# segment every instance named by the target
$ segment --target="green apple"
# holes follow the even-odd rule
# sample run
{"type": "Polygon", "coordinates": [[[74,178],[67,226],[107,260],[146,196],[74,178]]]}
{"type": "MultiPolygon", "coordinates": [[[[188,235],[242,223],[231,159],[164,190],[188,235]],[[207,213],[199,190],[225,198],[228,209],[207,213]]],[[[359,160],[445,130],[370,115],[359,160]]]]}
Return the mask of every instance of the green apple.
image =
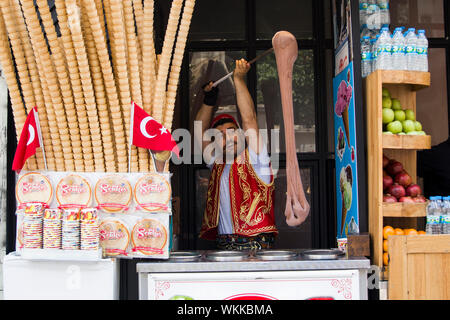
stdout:
{"type": "Polygon", "coordinates": [[[416,121],[415,122],[415,131],[422,131],[422,124],[420,122],[416,121]]]}
{"type": "Polygon", "coordinates": [[[393,133],[389,131],[385,131],[385,132],[382,133],[388,135],[393,135],[393,133]]]}
{"type": "Polygon", "coordinates": [[[398,133],[398,135],[405,135],[407,134],[403,132],[399,132],[401,133],[398,133]]]}
{"type": "Polygon", "coordinates": [[[408,110],[405,110],[406,120],[416,121],[416,117],[414,111],[410,109],[406,109],[408,110]]]}
{"type": "Polygon", "coordinates": [[[397,99],[392,99],[392,109],[395,110],[400,110],[402,109],[400,101],[397,99]]]}
{"type": "Polygon", "coordinates": [[[387,90],[389,89],[383,88],[382,91],[382,95],[383,97],[387,97],[390,98],[391,96],[389,91],[387,90]]]}
{"type": "Polygon", "coordinates": [[[387,125],[387,128],[391,133],[395,134],[399,134],[398,133],[402,132],[403,128],[402,123],[399,121],[393,121],[387,125]]]}
{"type": "Polygon", "coordinates": [[[427,134],[423,131],[417,131],[417,135],[425,136],[427,134]]]}
{"type": "Polygon", "coordinates": [[[388,108],[383,108],[382,113],[382,118],[383,124],[388,124],[394,121],[395,115],[393,110],[388,108]]]}
{"type": "Polygon", "coordinates": [[[402,122],[403,130],[404,132],[408,134],[409,132],[416,131],[415,128],[415,122],[411,120],[406,120],[402,122]]]}
{"type": "Polygon", "coordinates": [[[408,135],[418,135],[418,132],[416,131],[411,131],[406,134],[408,135]]]}
{"type": "Polygon", "coordinates": [[[382,103],[382,107],[385,108],[391,109],[392,107],[392,102],[391,98],[387,97],[383,97],[382,103]]]}
{"type": "Polygon", "coordinates": [[[402,110],[395,110],[394,113],[395,117],[393,118],[397,121],[401,121],[401,122],[405,120],[406,120],[406,115],[404,111],[402,110]]]}

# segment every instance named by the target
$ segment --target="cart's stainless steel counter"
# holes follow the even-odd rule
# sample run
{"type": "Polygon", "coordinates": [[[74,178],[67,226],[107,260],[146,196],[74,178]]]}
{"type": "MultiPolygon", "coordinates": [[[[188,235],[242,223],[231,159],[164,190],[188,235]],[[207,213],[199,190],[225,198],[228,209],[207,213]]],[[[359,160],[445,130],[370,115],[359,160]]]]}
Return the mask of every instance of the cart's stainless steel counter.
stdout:
{"type": "Polygon", "coordinates": [[[296,271],[319,270],[343,270],[370,269],[370,260],[364,257],[358,258],[350,258],[342,257],[335,260],[313,260],[305,259],[300,253],[291,260],[281,261],[263,261],[253,257],[246,258],[241,261],[211,261],[207,259],[208,252],[201,252],[201,256],[197,261],[185,262],[181,261],[159,260],[151,261],[137,264],[137,273],[168,273],[191,272],[241,272],[272,271],[296,271]]]}

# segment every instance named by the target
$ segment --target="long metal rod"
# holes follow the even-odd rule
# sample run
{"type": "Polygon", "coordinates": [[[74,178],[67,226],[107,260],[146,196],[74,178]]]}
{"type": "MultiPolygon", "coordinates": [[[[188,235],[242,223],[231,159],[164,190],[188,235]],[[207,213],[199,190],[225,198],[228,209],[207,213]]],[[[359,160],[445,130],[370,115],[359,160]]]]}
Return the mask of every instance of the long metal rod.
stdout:
{"type": "MultiPolygon", "coordinates": [[[[270,53],[275,49],[271,48],[261,54],[250,61],[249,60],[249,64],[253,64],[254,63],[260,59],[264,57],[270,53]]],[[[234,71],[230,72],[230,73],[219,79],[213,83],[213,87],[215,87],[219,84],[231,77],[233,75],[234,71]]]]}

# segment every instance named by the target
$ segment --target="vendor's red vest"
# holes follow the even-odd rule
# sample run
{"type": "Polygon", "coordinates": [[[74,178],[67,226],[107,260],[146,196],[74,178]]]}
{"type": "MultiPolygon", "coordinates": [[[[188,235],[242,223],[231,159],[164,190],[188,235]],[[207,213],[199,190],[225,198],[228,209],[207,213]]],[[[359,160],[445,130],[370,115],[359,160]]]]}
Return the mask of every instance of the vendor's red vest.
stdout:
{"type": "MultiPolygon", "coordinates": [[[[266,184],[258,177],[249,161],[248,150],[245,150],[235,161],[230,168],[229,187],[231,206],[231,213],[233,228],[233,233],[245,237],[251,237],[263,233],[278,233],[275,225],[274,212],[274,188],[273,175],[271,175],[271,184],[266,184]]],[[[202,226],[199,237],[209,240],[215,240],[219,221],[219,206],[220,180],[226,164],[214,164],[212,169],[208,188],[206,206],[202,226]]]]}

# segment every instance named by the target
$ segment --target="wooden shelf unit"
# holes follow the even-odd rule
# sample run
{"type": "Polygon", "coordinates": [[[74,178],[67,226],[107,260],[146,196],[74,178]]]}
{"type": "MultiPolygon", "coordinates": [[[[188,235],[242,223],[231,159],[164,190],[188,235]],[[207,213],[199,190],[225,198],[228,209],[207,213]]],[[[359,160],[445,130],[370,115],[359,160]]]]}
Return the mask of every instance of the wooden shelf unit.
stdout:
{"type": "Polygon", "coordinates": [[[391,93],[391,97],[399,99],[404,109],[411,109],[416,113],[416,92],[430,86],[431,78],[430,73],[405,71],[389,71],[379,70],[370,74],[365,80],[365,94],[366,98],[368,178],[369,232],[371,236],[372,263],[383,268],[383,227],[389,224],[394,227],[405,228],[416,228],[424,218],[426,204],[383,204],[383,186],[382,182],[383,172],[383,154],[390,158],[400,161],[413,180],[417,183],[417,150],[427,149],[431,148],[431,136],[383,135],[382,112],[382,89],[386,88],[391,93]]]}

